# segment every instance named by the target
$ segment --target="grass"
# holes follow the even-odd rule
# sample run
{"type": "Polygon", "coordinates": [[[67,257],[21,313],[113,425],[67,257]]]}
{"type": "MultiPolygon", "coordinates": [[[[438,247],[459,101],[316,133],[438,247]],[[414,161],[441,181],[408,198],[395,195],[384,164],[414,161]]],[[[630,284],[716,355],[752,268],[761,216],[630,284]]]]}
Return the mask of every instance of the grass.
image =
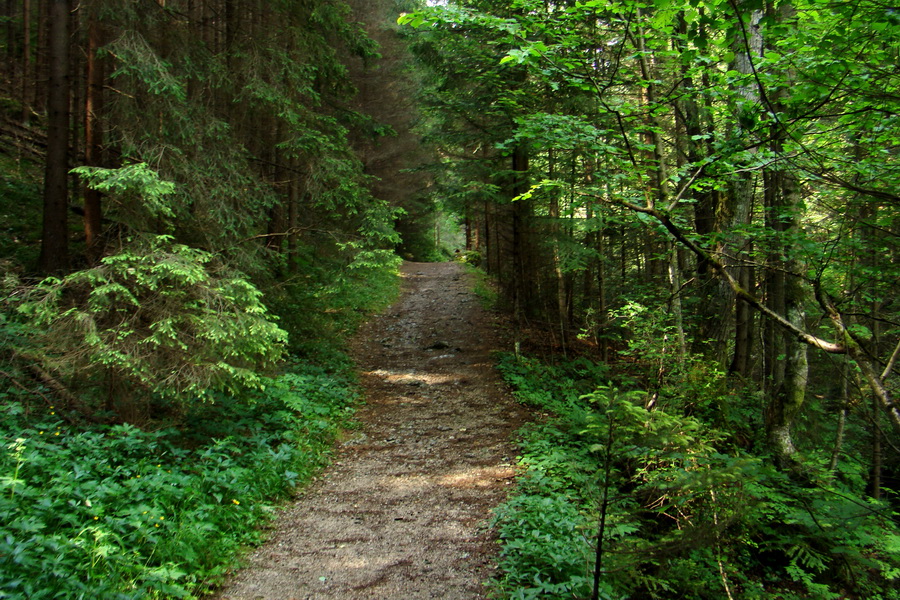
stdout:
{"type": "Polygon", "coordinates": [[[492,279],[484,270],[480,268],[463,261],[466,272],[474,278],[473,291],[479,299],[481,306],[488,310],[497,310],[499,303],[499,294],[496,283],[492,279]]]}

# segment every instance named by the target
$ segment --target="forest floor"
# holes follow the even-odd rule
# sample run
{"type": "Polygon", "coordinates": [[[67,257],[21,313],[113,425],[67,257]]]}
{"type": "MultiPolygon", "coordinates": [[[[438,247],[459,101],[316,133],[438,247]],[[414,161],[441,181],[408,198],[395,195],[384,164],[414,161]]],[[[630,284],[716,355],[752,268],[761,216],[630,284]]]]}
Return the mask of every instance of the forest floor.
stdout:
{"type": "Polygon", "coordinates": [[[471,600],[488,596],[484,583],[493,573],[497,543],[487,524],[491,510],[504,500],[514,480],[516,448],[510,439],[528,415],[511,397],[494,369],[490,352],[501,348],[500,332],[491,314],[483,309],[462,266],[456,263],[404,263],[402,296],[393,306],[363,327],[352,343],[352,353],[360,369],[366,402],[357,415],[362,428],[346,432],[330,468],[277,518],[267,542],[250,556],[249,563],[215,596],[220,600],[414,600],[418,599],[471,600]]]}

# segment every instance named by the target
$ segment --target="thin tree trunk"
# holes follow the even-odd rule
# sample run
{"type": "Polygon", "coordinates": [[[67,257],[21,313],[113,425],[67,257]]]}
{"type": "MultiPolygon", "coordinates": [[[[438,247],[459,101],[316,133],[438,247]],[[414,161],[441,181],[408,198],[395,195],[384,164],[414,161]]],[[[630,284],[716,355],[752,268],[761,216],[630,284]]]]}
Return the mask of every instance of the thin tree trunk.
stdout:
{"type": "Polygon", "coordinates": [[[674,242],[669,243],[668,279],[670,290],[669,310],[673,320],[677,337],[678,353],[677,359],[679,363],[683,363],[687,350],[686,340],[683,323],[683,315],[681,297],[681,276],[678,264],[678,252],[676,244],[674,242]]]}
{"type": "MultiPolygon", "coordinates": [[[[552,248],[552,257],[556,282],[556,309],[561,339],[563,354],[567,353],[569,324],[567,319],[568,315],[566,297],[567,299],[566,280],[562,265],[560,246],[560,217],[559,198],[555,190],[551,189],[548,210],[548,216],[550,220],[550,232],[552,248]]],[[[548,178],[552,180],[555,175],[554,153],[551,149],[548,154],[548,178]]]]}
{"type": "Polygon", "coordinates": [[[290,159],[291,173],[291,179],[289,183],[288,214],[288,271],[296,274],[298,267],[299,213],[299,206],[302,195],[301,188],[304,184],[299,173],[299,160],[295,158],[290,159]]]}
{"type": "Polygon", "coordinates": [[[28,125],[30,121],[31,111],[31,105],[28,85],[31,74],[31,56],[32,52],[31,45],[31,0],[22,0],[22,30],[23,34],[22,53],[21,93],[22,113],[22,120],[23,124],[28,125]]]}
{"type": "Polygon", "coordinates": [[[829,464],[829,471],[834,472],[836,471],[839,458],[842,451],[847,413],[848,412],[846,407],[842,407],[839,416],[834,445],[829,464]]]}
{"type": "MultiPolygon", "coordinates": [[[[102,124],[104,72],[102,61],[97,56],[98,49],[101,45],[101,26],[96,11],[92,11],[89,19],[86,64],[85,123],[85,163],[89,166],[101,166],[103,138],[102,124]]],[[[102,218],[101,193],[86,186],[84,193],[84,224],[88,261],[94,263],[102,253],[100,241],[102,218]]]]}
{"type": "Polygon", "coordinates": [[[870,473],[869,490],[872,498],[877,500],[881,498],[883,457],[882,446],[882,434],[880,426],[880,418],[881,412],[879,402],[877,398],[873,396],[872,401],[872,460],[870,473]]]}
{"type": "Polygon", "coordinates": [[[601,226],[598,231],[596,246],[598,258],[597,265],[597,300],[598,302],[596,319],[599,325],[597,334],[598,338],[597,342],[599,347],[600,359],[604,362],[609,361],[609,346],[608,337],[606,331],[609,316],[606,296],[607,294],[607,279],[605,255],[606,249],[604,228],[601,226]]]}

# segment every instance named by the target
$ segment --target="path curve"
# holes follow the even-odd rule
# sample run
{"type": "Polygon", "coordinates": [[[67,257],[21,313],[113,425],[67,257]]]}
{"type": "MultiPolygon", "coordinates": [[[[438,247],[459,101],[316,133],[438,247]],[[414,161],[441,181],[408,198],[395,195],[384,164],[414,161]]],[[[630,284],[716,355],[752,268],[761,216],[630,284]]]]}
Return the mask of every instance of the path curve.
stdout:
{"type": "Polygon", "coordinates": [[[354,340],[352,352],[361,371],[367,402],[358,415],[364,426],[341,444],[333,466],[278,518],[271,539],[251,556],[249,562],[217,596],[221,600],[416,600],[420,599],[471,600],[487,597],[484,581],[490,577],[496,545],[485,525],[491,510],[504,499],[513,480],[515,449],[510,440],[527,415],[511,398],[493,368],[490,352],[501,347],[490,315],[482,309],[461,266],[455,263],[404,263],[402,296],[391,308],[368,323],[354,340]]]}

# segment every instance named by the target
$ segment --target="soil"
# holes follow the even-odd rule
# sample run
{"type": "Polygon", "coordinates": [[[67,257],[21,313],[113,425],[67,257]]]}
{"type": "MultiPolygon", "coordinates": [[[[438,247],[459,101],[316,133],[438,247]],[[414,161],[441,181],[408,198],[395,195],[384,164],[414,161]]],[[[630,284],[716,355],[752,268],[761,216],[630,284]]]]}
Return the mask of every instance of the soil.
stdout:
{"type": "Polygon", "coordinates": [[[216,597],[220,600],[414,600],[418,599],[469,600],[488,597],[485,582],[493,574],[497,543],[487,524],[492,509],[502,502],[513,483],[515,450],[510,438],[527,417],[525,410],[514,402],[493,368],[491,352],[501,348],[501,332],[492,314],[482,308],[461,265],[454,263],[404,263],[402,296],[392,307],[363,327],[351,346],[359,368],[367,402],[357,415],[363,427],[346,433],[331,467],[279,516],[269,541],[249,557],[249,566],[238,572],[216,597]]]}

